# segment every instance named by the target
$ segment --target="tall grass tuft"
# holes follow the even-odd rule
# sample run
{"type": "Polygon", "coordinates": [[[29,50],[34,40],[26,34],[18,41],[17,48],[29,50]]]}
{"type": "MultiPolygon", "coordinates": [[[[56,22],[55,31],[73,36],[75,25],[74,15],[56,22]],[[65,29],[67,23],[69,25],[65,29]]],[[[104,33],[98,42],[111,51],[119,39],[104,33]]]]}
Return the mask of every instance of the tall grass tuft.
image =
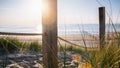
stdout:
{"type": "Polygon", "coordinates": [[[92,64],[93,68],[119,68],[120,64],[120,48],[118,44],[119,44],[119,41],[117,42],[113,40],[110,40],[112,41],[108,41],[110,42],[108,43],[99,51],[91,51],[87,52],[88,59],[86,60],[92,64]]]}
{"type": "Polygon", "coordinates": [[[33,42],[32,41],[29,45],[29,48],[28,48],[30,52],[41,52],[41,44],[37,41],[33,42]]]}
{"type": "Polygon", "coordinates": [[[37,41],[33,41],[28,43],[26,42],[22,42],[16,38],[12,38],[6,37],[8,38],[0,38],[0,53],[3,54],[4,53],[5,54],[19,52],[40,52],[41,50],[41,44],[37,41]]]}
{"type": "Polygon", "coordinates": [[[14,53],[14,52],[19,50],[22,44],[20,41],[14,38],[0,38],[0,50],[5,53],[14,53]]]}

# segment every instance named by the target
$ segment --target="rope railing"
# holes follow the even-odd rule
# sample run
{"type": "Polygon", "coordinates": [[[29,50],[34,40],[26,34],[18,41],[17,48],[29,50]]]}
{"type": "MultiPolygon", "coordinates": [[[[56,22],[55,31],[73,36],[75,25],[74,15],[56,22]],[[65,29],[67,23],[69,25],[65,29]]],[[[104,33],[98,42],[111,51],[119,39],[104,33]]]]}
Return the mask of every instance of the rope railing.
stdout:
{"type": "MultiPolygon", "coordinates": [[[[18,33],[6,32],[0,32],[1,35],[14,35],[27,36],[39,36],[43,34],[41,33],[18,33]]],[[[83,49],[87,47],[83,46],[82,46],[78,44],[74,43],[63,38],[58,36],[58,40],[59,39],[63,41],[68,43],[69,44],[74,45],[72,46],[77,46],[83,49]]],[[[92,47],[88,47],[86,48],[90,48],[92,47]]]]}
{"type": "Polygon", "coordinates": [[[32,35],[33,36],[42,35],[42,33],[19,33],[7,32],[0,32],[0,34],[7,35],[18,35],[31,36],[32,35]]]}
{"type": "MultiPolygon", "coordinates": [[[[42,36],[42,33],[19,33],[7,32],[0,32],[0,35],[15,35],[20,36],[18,35],[23,36],[42,36]]],[[[85,46],[82,46],[78,44],[74,43],[63,38],[58,36],[58,40],[59,39],[65,42],[74,46],[77,46],[81,48],[82,49],[86,48],[85,46]]],[[[86,49],[96,48],[98,47],[87,47],[88,48],[86,49]]],[[[93,39],[93,36],[89,36],[92,37],[93,39]]],[[[96,39],[95,37],[94,39],[96,39]]],[[[116,39],[117,39],[117,38],[116,37],[116,39]]],[[[79,40],[78,39],[78,41],[79,41],[79,40]]],[[[88,41],[88,40],[87,39],[87,41],[88,41]]]]}

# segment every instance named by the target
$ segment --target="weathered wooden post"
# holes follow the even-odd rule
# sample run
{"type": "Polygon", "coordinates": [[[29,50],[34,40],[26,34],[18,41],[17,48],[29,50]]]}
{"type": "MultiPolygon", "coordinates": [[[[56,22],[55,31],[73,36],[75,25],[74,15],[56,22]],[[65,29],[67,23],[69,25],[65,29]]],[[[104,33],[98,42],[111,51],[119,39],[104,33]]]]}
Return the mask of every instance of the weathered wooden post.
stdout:
{"type": "Polygon", "coordinates": [[[43,5],[42,18],[42,25],[43,29],[42,42],[42,46],[43,60],[43,67],[46,68],[58,68],[57,53],[57,0],[42,0],[42,5],[43,3],[42,7],[43,5]]]}
{"type": "Polygon", "coordinates": [[[100,48],[102,48],[105,43],[105,7],[99,7],[99,36],[100,44],[100,48]]]}

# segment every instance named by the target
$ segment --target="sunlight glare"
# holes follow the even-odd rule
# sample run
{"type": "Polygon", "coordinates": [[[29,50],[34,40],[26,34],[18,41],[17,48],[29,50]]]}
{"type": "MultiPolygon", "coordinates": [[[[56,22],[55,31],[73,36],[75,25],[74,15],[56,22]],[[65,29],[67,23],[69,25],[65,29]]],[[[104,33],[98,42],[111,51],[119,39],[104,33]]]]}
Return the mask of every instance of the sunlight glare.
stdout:
{"type": "Polygon", "coordinates": [[[42,26],[40,24],[36,26],[36,32],[38,33],[42,33],[42,26]]]}
{"type": "MultiPolygon", "coordinates": [[[[39,20],[37,19],[41,20],[42,12],[42,2],[41,4],[42,0],[26,0],[25,5],[24,3],[19,12],[25,15],[23,16],[27,18],[28,18],[32,20],[39,20]]],[[[19,8],[18,7],[18,9],[19,9],[19,8]]]]}
{"type": "Polygon", "coordinates": [[[50,22],[46,24],[51,24],[55,22],[56,22],[56,17],[57,19],[56,15],[57,17],[57,12],[56,14],[57,9],[53,9],[57,7],[57,5],[58,4],[54,3],[54,0],[48,1],[50,0],[43,0],[42,3],[42,17],[43,21],[48,22],[50,22]]]}

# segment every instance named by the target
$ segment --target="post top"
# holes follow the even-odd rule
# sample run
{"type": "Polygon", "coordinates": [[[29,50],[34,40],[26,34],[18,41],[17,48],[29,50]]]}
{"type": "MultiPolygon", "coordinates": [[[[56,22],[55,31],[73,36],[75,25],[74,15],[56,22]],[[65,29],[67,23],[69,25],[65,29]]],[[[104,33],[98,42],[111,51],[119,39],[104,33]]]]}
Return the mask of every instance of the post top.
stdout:
{"type": "Polygon", "coordinates": [[[101,7],[98,8],[100,9],[105,9],[105,7],[103,6],[101,7]]]}

